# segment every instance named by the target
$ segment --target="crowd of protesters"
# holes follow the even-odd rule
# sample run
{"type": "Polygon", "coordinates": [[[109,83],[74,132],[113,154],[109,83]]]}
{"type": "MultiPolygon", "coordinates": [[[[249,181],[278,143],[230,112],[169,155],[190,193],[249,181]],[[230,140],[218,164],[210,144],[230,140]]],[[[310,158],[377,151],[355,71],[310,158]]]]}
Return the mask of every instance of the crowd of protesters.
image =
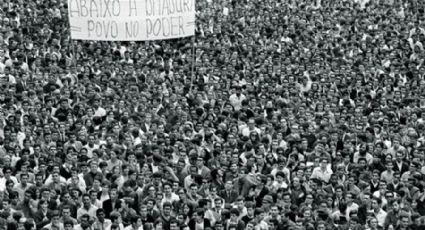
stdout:
{"type": "Polygon", "coordinates": [[[146,42],[99,42],[70,40],[66,0],[0,0],[0,229],[93,230],[222,230],[351,229],[423,229],[425,225],[425,51],[425,0],[197,0],[196,36],[191,38],[146,42]]]}

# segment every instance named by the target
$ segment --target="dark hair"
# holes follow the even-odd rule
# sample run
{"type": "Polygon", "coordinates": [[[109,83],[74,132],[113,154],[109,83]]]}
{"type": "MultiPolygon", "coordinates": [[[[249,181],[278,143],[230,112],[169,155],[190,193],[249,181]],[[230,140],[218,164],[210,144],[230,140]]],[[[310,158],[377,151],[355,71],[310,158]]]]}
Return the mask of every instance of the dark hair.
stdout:
{"type": "Polygon", "coordinates": [[[163,206],[162,204],[164,210],[165,207],[169,207],[172,208],[172,204],[169,202],[164,202],[163,206]]]}
{"type": "Polygon", "coordinates": [[[139,215],[135,215],[131,217],[130,222],[132,224],[138,223],[137,222],[141,217],[139,215]]]}

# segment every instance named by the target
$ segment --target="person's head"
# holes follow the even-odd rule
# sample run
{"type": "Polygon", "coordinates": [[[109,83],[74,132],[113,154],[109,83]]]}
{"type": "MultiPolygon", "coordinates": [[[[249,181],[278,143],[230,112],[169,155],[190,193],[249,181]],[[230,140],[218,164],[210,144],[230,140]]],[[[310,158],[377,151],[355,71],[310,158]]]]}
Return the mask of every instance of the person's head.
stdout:
{"type": "Polygon", "coordinates": [[[51,217],[52,225],[58,227],[60,222],[60,215],[59,211],[56,210],[52,212],[51,217]]]}
{"type": "Polygon", "coordinates": [[[96,173],[98,169],[98,163],[96,161],[92,161],[90,164],[90,170],[92,173],[96,173]]]}
{"type": "Polygon", "coordinates": [[[119,224],[119,222],[121,218],[121,214],[118,212],[117,211],[113,211],[110,215],[110,219],[113,224],[119,224]]]}
{"type": "Polygon", "coordinates": [[[165,202],[163,205],[163,212],[164,216],[170,216],[171,214],[172,208],[172,204],[169,202],[165,202]]]}
{"type": "Polygon", "coordinates": [[[360,168],[365,169],[367,166],[367,162],[366,158],[359,158],[358,163],[360,168]]]}
{"type": "Polygon", "coordinates": [[[65,218],[63,219],[71,217],[71,207],[69,205],[65,205],[64,207],[63,205],[62,212],[62,216],[65,218]]]}
{"type": "Polygon", "coordinates": [[[110,189],[109,194],[111,200],[114,200],[118,198],[118,191],[116,186],[112,186],[110,189]]]}
{"type": "Polygon", "coordinates": [[[327,225],[326,226],[326,222],[322,221],[318,221],[316,229],[319,230],[325,230],[327,225]]]}
{"type": "Polygon", "coordinates": [[[21,173],[21,184],[24,186],[26,186],[29,178],[29,174],[27,173],[21,173]]]}
{"type": "Polygon", "coordinates": [[[277,205],[272,205],[270,208],[270,213],[272,217],[276,218],[279,214],[279,209],[277,205]]]}
{"type": "Polygon", "coordinates": [[[201,223],[204,219],[204,215],[205,213],[203,209],[202,208],[198,208],[198,210],[197,208],[194,214],[194,217],[197,223],[201,223]]]}
{"type": "Polygon", "coordinates": [[[368,222],[368,223],[372,230],[373,229],[377,229],[378,227],[378,219],[377,221],[376,217],[371,217],[368,222]]]}
{"type": "Polygon", "coordinates": [[[64,229],[67,230],[72,230],[74,228],[74,224],[72,220],[70,218],[66,218],[64,221],[64,229]]]}
{"type": "Polygon", "coordinates": [[[391,201],[390,204],[391,207],[393,211],[397,213],[400,209],[400,203],[401,203],[399,199],[395,199],[391,201]]]}
{"type": "Polygon", "coordinates": [[[81,227],[85,227],[85,228],[90,226],[90,215],[88,214],[83,214],[80,218],[80,223],[81,227]]]}
{"type": "Polygon", "coordinates": [[[154,229],[157,230],[162,230],[163,228],[163,222],[162,221],[158,219],[158,221],[157,219],[154,223],[154,229]]]}
{"type": "Polygon", "coordinates": [[[172,186],[171,184],[167,182],[168,183],[164,183],[163,186],[163,190],[166,195],[170,195],[172,192],[172,186]]]}
{"type": "Polygon", "coordinates": [[[225,189],[230,191],[231,190],[233,189],[233,181],[231,180],[227,180],[225,183],[225,189]]]}
{"type": "Polygon", "coordinates": [[[324,157],[322,158],[321,158],[320,162],[320,166],[322,169],[326,169],[328,163],[328,159],[324,157]]]}
{"type": "Polygon", "coordinates": [[[381,200],[375,197],[373,199],[372,197],[371,204],[372,208],[375,210],[379,210],[381,207],[381,200]]]}
{"type": "Polygon", "coordinates": [[[140,216],[139,215],[135,215],[131,217],[130,222],[130,223],[134,230],[135,229],[139,229],[142,225],[142,221],[140,216]]]}
{"type": "Polygon", "coordinates": [[[190,186],[190,192],[193,194],[197,194],[198,192],[198,185],[196,183],[192,183],[190,186]]]}
{"type": "Polygon", "coordinates": [[[47,200],[49,200],[51,195],[50,191],[47,187],[43,187],[40,191],[40,192],[42,199],[47,200]]]}
{"type": "Polygon", "coordinates": [[[202,157],[198,157],[196,163],[198,168],[202,168],[204,164],[204,159],[202,157]]]}
{"type": "Polygon", "coordinates": [[[60,174],[57,172],[52,172],[52,181],[55,183],[60,183],[60,174]]]}
{"type": "Polygon", "coordinates": [[[385,180],[380,180],[379,185],[379,189],[382,190],[386,190],[387,188],[387,184],[385,180]]]}
{"type": "Polygon", "coordinates": [[[409,220],[409,216],[407,215],[402,215],[400,218],[400,227],[402,227],[404,229],[408,227],[410,221],[409,220]]]}
{"type": "Polygon", "coordinates": [[[349,203],[353,202],[354,198],[354,195],[351,193],[347,193],[345,197],[347,202],[348,203],[349,203]]]}
{"type": "Polygon", "coordinates": [[[105,218],[105,210],[102,208],[100,208],[96,210],[96,215],[97,219],[101,222],[103,222],[105,218]]]}
{"type": "Polygon", "coordinates": [[[393,168],[393,163],[391,161],[387,161],[385,164],[386,169],[388,170],[392,170],[393,168]]]}
{"type": "Polygon", "coordinates": [[[82,202],[84,206],[85,207],[87,208],[91,206],[91,203],[90,194],[86,194],[88,193],[84,194],[83,194],[82,198],[82,202]]]}
{"type": "Polygon", "coordinates": [[[397,151],[396,154],[396,160],[400,162],[403,160],[404,155],[403,151],[397,151]]]}
{"type": "Polygon", "coordinates": [[[170,226],[170,230],[178,230],[180,229],[179,224],[179,222],[175,219],[171,219],[169,224],[170,226]]]}
{"type": "Polygon", "coordinates": [[[234,222],[236,222],[238,218],[240,213],[238,209],[236,208],[232,208],[230,211],[230,220],[234,222]]]}

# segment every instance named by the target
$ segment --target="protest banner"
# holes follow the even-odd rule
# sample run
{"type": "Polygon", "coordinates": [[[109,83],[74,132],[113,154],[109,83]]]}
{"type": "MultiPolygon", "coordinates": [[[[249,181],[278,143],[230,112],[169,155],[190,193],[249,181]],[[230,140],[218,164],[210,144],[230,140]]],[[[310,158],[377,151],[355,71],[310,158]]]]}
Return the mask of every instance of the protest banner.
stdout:
{"type": "Polygon", "coordinates": [[[68,10],[71,34],[72,39],[85,40],[124,41],[136,41],[157,40],[170,39],[190,36],[194,36],[195,26],[195,0],[68,0],[68,10]]]}

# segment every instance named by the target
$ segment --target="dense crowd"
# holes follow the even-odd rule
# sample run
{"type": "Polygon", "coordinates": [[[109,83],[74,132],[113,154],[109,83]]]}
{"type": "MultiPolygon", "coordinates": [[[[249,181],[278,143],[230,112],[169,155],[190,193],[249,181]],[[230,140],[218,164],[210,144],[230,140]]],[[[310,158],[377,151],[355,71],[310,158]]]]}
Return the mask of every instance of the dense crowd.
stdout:
{"type": "Polygon", "coordinates": [[[196,36],[182,39],[145,42],[100,42],[71,40],[70,35],[66,0],[0,0],[0,229],[92,230],[298,230],[424,229],[425,225],[425,51],[425,0],[197,0],[196,36]]]}

